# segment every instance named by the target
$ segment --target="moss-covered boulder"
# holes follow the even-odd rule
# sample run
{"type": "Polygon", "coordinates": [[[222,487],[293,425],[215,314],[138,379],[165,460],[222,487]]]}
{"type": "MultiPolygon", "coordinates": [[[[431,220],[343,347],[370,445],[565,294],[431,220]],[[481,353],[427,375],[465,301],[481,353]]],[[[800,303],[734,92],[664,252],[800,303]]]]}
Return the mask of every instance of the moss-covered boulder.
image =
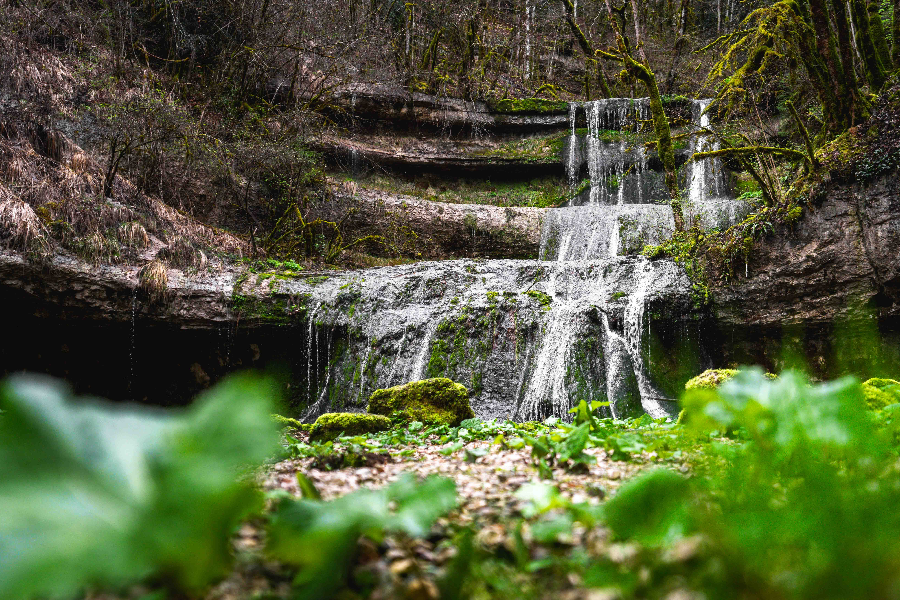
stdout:
{"type": "Polygon", "coordinates": [[[878,378],[872,378],[862,384],[863,391],[867,406],[872,410],[880,410],[890,405],[900,403],[900,382],[892,379],[878,378]]]}
{"type": "Polygon", "coordinates": [[[388,416],[398,415],[409,421],[417,421],[428,424],[447,424],[455,427],[464,420],[475,417],[469,402],[468,391],[465,387],[446,378],[437,378],[414,382],[391,388],[377,390],[371,395],[368,408],[369,413],[388,416]]]}
{"type": "Polygon", "coordinates": [[[725,382],[733,378],[737,373],[737,369],[710,369],[689,380],[685,385],[685,390],[689,391],[697,389],[715,389],[725,382]]]}
{"type": "MultiPolygon", "coordinates": [[[[710,369],[689,380],[685,385],[685,391],[700,389],[715,389],[727,381],[733,378],[737,373],[738,369],[710,369]]],[[[774,380],[777,376],[771,373],[766,373],[765,376],[769,379],[774,380]]]]}
{"type": "Polygon", "coordinates": [[[341,435],[353,436],[380,432],[390,429],[392,425],[391,421],[385,417],[373,414],[351,413],[327,413],[320,416],[313,425],[310,431],[310,439],[316,441],[332,440],[341,435]]]}
{"type": "Polygon", "coordinates": [[[289,428],[299,430],[308,431],[310,426],[304,424],[296,419],[277,414],[272,414],[271,419],[282,428],[289,428]]]}

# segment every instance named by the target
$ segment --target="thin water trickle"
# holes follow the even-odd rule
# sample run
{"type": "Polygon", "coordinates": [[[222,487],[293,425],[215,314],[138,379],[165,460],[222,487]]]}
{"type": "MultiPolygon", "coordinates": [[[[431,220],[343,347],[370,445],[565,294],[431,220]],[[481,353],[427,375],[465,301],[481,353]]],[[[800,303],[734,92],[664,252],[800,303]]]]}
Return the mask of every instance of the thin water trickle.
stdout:
{"type": "Polygon", "coordinates": [[[418,353],[410,374],[410,381],[418,381],[425,378],[430,349],[434,336],[439,325],[439,320],[433,320],[426,324],[425,334],[423,337],[423,342],[418,353]]]}
{"type": "Polygon", "coordinates": [[[136,320],[138,287],[134,287],[132,296],[131,315],[131,333],[129,363],[130,371],[128,385],[128,395],[131,401],[135,401],[133,389],[134,385],[136,361],[135,355],[136,353],[136,320]]]}

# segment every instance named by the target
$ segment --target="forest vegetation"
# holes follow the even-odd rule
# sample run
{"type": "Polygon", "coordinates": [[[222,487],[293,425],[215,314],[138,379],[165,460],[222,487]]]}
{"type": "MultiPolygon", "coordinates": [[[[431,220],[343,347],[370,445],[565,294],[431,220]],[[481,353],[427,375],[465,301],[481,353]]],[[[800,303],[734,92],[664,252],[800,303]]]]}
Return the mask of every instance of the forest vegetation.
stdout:
{"type": "MultiPolygon", "coordinates": [[[[627,250],[647,261],[670,257],[685,269],[699,310],[706,310],[712,288],[744,277],[755,248],[822,205],[828,184],[865,184],[900,167],[900,0],[0,0],[0,248],[48,271],[61,255],[92,267],[133,266],[132,351],[138,301],[165,307],[173,277],[237,273],[228,310],[273,329],[287,323],[287,311],[242,292],[248,279],[271,291],[279,278],[322,284],[336,270],[413,263],[423,257],[423,236],[401,209],[385,208],[359,227],[364,191],[494,205],[511,221],[514,207],[537,211],[564,204],[578,193],[539,169],[560,160],[564,136],[493,141],[479,117],[567,121],[570,102],[648,97],[649,115],[631,131],[599,133],[636,144],[659,161],[675,229],[668,239],[627,250]],[[335,155],[357,157],[364,141],[389,146],[401,137],[421,145],[479,146],[458,164],[525,169],[529,182],[406,180],[385,168],[365,182],[335,155]],[[731,227],[706,229],[686,212],[685,166],[712,157],[726,165],[751,212],[731,227]],[[416,106],[465,115],[458,121],[377,123],[363,115],[370,100],[404,116],[416,106]],[[691,99],[709,99],[699,130],[683,112],[691,99]]],[[[900,597],[900,385],[895,372],[823,382],[789,369],[773,375],[755,367],[708,371],[689,381],[671,418],[612,414],[610,403],[575,397],[567,414],[523,422],[476,418],[469,401],[485,383],[431,379],[363,394],[371,341],[352,380],[368,412],[302,415],[272,380],[247,374],[227,377],[182,409],[167,409],[84,398],[57,380],[20,374],[0,382],[0,598],[14,600],[127,600],[377,598],[751,599],[891,599],[900,597]]],[[[530,287],[518,296],[488,290],[481,324],[499,339],[499,304],[550,312],[556,298],[530,287]]],[[[451,336],[421,351],[422,366],[470,359],[474,351],[447,322],[429,334],[451,336]]],[[[350,280],[339,289],[351,321],[361,294],[350,280]]],[[[311,360],[317,313],[296,329],[311,360]]],[[[593,307],[592,320],[611,328],[605,307],[593,307]]],[[[628,293],[616,290],[607,304],[624,307],[628,293]]],[[[326,355],[325,377],[338,359],[326,355]]]]}

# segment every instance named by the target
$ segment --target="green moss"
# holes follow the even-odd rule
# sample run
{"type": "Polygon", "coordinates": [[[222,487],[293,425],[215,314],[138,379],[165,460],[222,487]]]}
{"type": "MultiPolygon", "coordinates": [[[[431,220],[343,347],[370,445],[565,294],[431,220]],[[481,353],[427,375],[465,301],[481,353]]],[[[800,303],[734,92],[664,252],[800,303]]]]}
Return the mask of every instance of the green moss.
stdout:
{"type": "Polygon", "coordinates": [[[287,417],[277,414],[272,414],[271,417],[273,421],[283,428],[290,428],[308,432],[311,426],[303,423],[296,419],[287,417]]]}
{"type": "Polygon", "coordinates": [[[342,435],[353,436],[374,433],[390,429],[392,425],[391,421],[384,416],[358,413],[327,413],[320,416],[312,426],[309,439],[317,441],[330,440],[342,435]]]}
{"type": "Polygon", "coordinates": [[[555,101],[536,98],[516,99],[507,98],[491,103],[490,106],[491,110],[495,112],[514,114],[526,113],[539,114],[567,113],[568,109],[568,103],[564,101],[555,101]]]}
{"type": "Polygon", "coordinates": [[[612,301],[616,301],[623,298],[627,297],[628,294],[625,292],[619,291],[621,292],[616,292],[611,295],[610,300],[612,301]]]}
{"type": "Polygon", "coordinates": [[[542,292],[535,290],[530,290],[524,293],[530,297],[537,301],[543,308],[549,310],[550,305],[552,302],[552,298],[546,294],[542,292]]]}
{"type": "Polygon", "coordinates": [[[283,324],[290,322],[291,314],[286,299],[268,297],[264,298],[239,294],[232,294],[232,310],[243,318],[264,322],[283,324]]]}
{"type": "MultiPolygon", "coordinates": [[[[685,385],[685,390],[689,391],[696,389],[715,389],[732,378],[739,372],[735,369],[710,369],[689,380],[685,385]]],[[[770,373],[766,373],[767,379],[775,379],[777,375],[770,373]]]]}
{"type": "Polygon", "coordinates": [[[872,410],[880,410],[893,404],[900,403],[900,382],[892,379],[878,378],[872,378],[862,384],[863,392],[867,406],[872,410]]]}
{"type": "Polygon", "coordinates": [[[723,383],[733,378],[737,373],[737,369],[711,369],[689,380],[685,385],[685,389],[689,391],[697,389],[716,389],[723,383]]]}
{"type": "Polygon", "coordinates": [[[392,388],[376,390],[369,399],[368,413],[387,416],[398,415],[408,421],[417,421],[428,424],[447,424],[455,427],[462,421],[475,416],[470,406],[468,390],[463,386],[444,377],[414,382],[392,388]]]}

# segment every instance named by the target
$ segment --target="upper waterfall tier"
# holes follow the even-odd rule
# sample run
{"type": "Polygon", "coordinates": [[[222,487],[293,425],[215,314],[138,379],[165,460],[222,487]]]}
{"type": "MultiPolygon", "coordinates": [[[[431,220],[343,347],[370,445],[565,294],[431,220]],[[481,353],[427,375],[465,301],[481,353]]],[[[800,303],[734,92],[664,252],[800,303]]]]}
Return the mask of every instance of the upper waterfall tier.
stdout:
{"type": "MultiPolygon", "coordinates": [[[[644,138],[636,133],[651,116],[647,99],[608,99],[569,105],[570,133],[563,156],[571,188],[580,190],[564,208],[550,211],[544,221],[540,257],[546,260],[590,260],[638,252],[647,244],[657,244],[672,235],[674,222],[661,163],[655,155],[645,150],[644,138]],[[575,128],[583,119],[588,125],[586,132],[575,128]]],[[[730,194],[728,174],[719,160],[689,160],[694,153],[715,149],[717,145],[702,133],[710,124],[705,111],[710,101],[693,101],[692,115],[694,134],[688,150],[680,152],[679,185],[682,191],[684,215],[689,222],[697,221],[705,229],[726,228],[744,218],[750,210],[748,203],[734,199],[730,194]]]]}

